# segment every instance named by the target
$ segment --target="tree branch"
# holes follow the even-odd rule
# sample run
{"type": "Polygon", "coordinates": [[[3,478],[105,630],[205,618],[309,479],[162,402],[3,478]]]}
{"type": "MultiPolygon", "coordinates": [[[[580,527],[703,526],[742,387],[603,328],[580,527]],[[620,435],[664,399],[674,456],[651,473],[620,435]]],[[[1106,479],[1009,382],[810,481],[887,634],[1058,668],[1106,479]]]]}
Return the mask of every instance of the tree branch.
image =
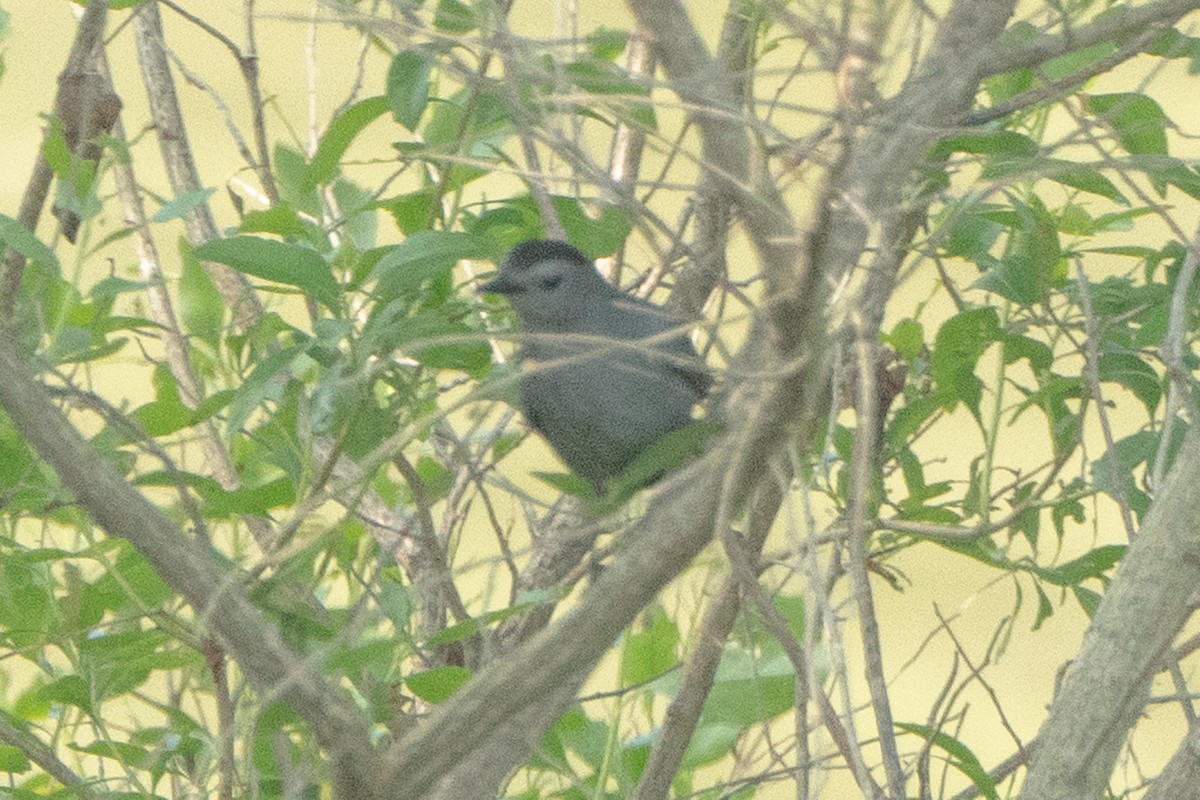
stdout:
{"type": "Polygon", "coordinates": [[[1105,788],[1128,731],[1146,703],[1151,678],[1160,669],[1171,643],[1191,614],[1190,600],[1200,580],[1200,535],[1192,523],[1200,514],[1200,433],[1192,432],[1187,436],[1174,465],[1130,547],[1121,562],[1093,618],[1078,657],[1070,667],[1038,737],[1041,747],[1034,755],[1020,797],[1029,800],[1061,800],[1099,795],[1105,788]]]}
{"type": "Polygon", "coordinates": [[[352,702],[331,688],[311,663],[285,645],[278,630],[245,595],[238,574],[215,552],[192,540],[121,477],[107,460],[79,434],[29,372],[28,357],[19,351],[17,338],[0,336],[0,404],[26,440],[53,469],[93,520],[110,535],[128,540],[153,566],[158,575],[189,601],[203,624],[209,627],[236,658],[251,684],[265,697],[289,702],[333,758],[341,781],[358,782],[350,776],[370,773],[363,766],[372,752],[364,722],[352,702]]]}

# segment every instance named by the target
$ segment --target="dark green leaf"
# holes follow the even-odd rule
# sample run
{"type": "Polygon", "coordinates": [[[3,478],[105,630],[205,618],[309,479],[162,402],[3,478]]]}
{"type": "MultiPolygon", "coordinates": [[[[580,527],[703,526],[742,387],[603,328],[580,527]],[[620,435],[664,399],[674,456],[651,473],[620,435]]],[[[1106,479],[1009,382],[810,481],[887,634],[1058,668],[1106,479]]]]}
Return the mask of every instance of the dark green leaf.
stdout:
{"type": "Polygon", "coordinates": [[[1153,414],[1157,407],[1162,396],[1162,380],[1152,367],[1132,353],[1109,352],[1101,354],[1098,360],[1098,373],[1101,381],[1120,384],[1133,393],[1146,407],[1148,412],[1153,414]]]}
{"type": "Polygon", "coordinates": [[[476,27],[475,13],[472,8],[459,0],[439,0],[434,19],[434,25],[438,30],[452,34],[460,34],[469,32],[476,27]]]}
{"type": "Polygon", "coordinates": [[[1039,568],[1034,572],[1048,582],[1058,586],[1071,587],[1077,586],[1085,580],[1091,578],[1098,578],[1117,564],[1124,555],[1127,549],[1126,545],[1106,545],[1094,549],[1076,559],[1052,568],[1039,568]]]}
{"type": "Polygon", "coordinates": [[[440,213],[436,186],[429,186],[423,189],[385,201],[379,204],[390,212],[401,232],[408,236],[429,229],[440,213]]]}
{"type": "Polygon", "coordinates": [[[1038,264],[1023,254],[1014,253],[1006,256],[1003,260],[993,261],[991,265],[981,277],[972,283],[971,287],[996,294],[1015,303],[1026,306],[1035,304],[1043,299],[1042,283],[1038,264]]]}
{"type": "Polygon", "coordinates": [[[1187,73],[1194,75],[1200,72],[1200,39],[1183,34],[1175,29],[1166,29],[1142,52],[1157,56],[1169,58],[1188,58],[1190,62],[1187,73]]]}
{"type": "Polygon", "coordinates": [[[336,310],[341,296],[341,291],[324,259],[314,250],[297,245],[251,236],[236,236],[211,241],[195,249],[196,258],[225,264],[241,272],[275,282],[297,287],[332,310],[336,310]]]}
{"type": "Polygon", "coordinates": [[[387,77],[387,100],[394,119],[410,131],[415,131],[429,100],[430,76],[433,63],[428,53],[418,49],[399,52],[393,59],[387,77]]]}
{"type": "Polygon", "coordinates": [[[930,359],[930,370],[938,396],[944,407],[951,408],[956,402],[963,402],[978,416],[983,383],[973,374],[976,364],[988,346],[1004,337],[995,308],[985,307],[962,312],[943,323],[936,336],[930,359]]]}
{"type": "Polygon", "coordinates": [[[319,143],[308,169],[308,183],[313,186],[318,186],[329,182],[338,174],[340,161],[353,140],[367,125],[389,110],[389,101],[387,97],[379,96],[362,100],[345,109],[329,126],[319,143]]]}
{"type": "Polygon", "coordinates": [[[1022,134],[1004,129],[996,129],[960,134],[942,140],[933,148],[936,156],[944,158],[955,152],[962,152],[976,154],[987,154],[1002,153],[1026,156],[1032,156],[1038,153],[1039,149],[1037,142],[1022,134]]]}
{"type": "Polygon", "coordinates": [[[949,756],[948,763],[969,779],[981,795],[991,800],[999,800],[999,795],[994,782],[979,760],[966,744],[950,735],[924,725],[898,722],[894,726],[900,730],[917,736],[941,749],[949,756]]]}
{"type": "Polygon", "coordinates": [[[586,499],[593,499],[597,497],[592,485],[585,479],[570,473],[556,473],[541,471],[533,471],[532,474],[555,489],[563,493],[586,499]]]}
{"type": "Polygon", "coordinates": [[[1170,122],[1157,101],[1145,95],[1136,93],[1116,93],[1086,96],[1086,108],[1092,113],[1103,117],[1114,129],[1122,147],[1132,154],[1144,154],[1149,153],[1166,155],[1168,151],[1166,128],[1170,122]]]}
{"type": "Polygon", "coordinates": [[[371,451],[388,437],[395,433],[399,424],[398,416],[389,409],[381,407],[371,400],[358,405],[351,417],[343,441],[343,447],[347,456],[353,459],[359,459],[371,451]]]}
{"type": "Polygon", "coordinates": [[[1038,608],[1036,617],[1032,629],[1036,631],[1039,629],[1043,622],[1053,614],[1053,607],[1048,597],[1042,588],[1040,582],[1034,581],[1034,586],[1036,590],[1038,598],[1038,608]]]}
{"type": "Polygon", "coordinates": [[[1093,617],[1101,601],[1101,596],[1096,592],[1086,587],[1076,585],[1071,587],[1072,592],[1089,619],[1093,617]]]}
{"type": "Polygon", "coordinates": [[[231,402],[227,427],[230,432],[240,431],[251,414],[264,402],[275,395],[274,386],[288,379],[288,371],[293,360],[305,349],[301,346],[292,346],[277,351],[258,364],[247,379],[239,386],[231,402]]]}
{"type": "Polygon", "coordinates": [[[151,754],[145,747],[107,740],[92,743],[84,746],[71,744],[72,749],[100,757],[113,759],[122,764],[137,769],[147,769],[151,762],[151,754]]]}
{"type": "Polygon", "coordinates": [[[1011,364],[1022,358],[1027,359],[1031,368],[1035,370],[1047,370],[1051,367],[1053,360],[1053,353],[1050,347],[1044,343],[1026,336],[1014,334],[1003,338],[1003,353],[1004,363],[1011,364]]]}
{"type": "Polygon", "coordinates": [[[396,297],[413,293],[425,282],[448,273],[460,259],[482,258],[485,254],[479,243],[470,235],[460,232],[438,231],[419,231],[395,247],[378,262],[373,273],[377,281],[375,293],[380,302],[387,302],[396,297]]]}
{"type": "Polygon", "coordinates": [[[1086,165],[1055,159],[1048,159],[1043,161],[1042,173],[1051,180],[1075,189],[1104,197],[1124,205],[1128,205],[1128,201],[1114,183],[1097,170],[1086,165]]]}

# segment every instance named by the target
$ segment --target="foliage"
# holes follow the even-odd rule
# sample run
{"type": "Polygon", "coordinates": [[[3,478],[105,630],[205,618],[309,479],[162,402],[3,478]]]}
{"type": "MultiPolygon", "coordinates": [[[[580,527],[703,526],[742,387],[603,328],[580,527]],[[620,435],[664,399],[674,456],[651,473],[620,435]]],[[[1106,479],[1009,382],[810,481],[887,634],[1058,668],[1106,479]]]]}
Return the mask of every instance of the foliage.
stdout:
{"type": "MultiPolygon", "coordinates": [[[[624,63],[630,32],[598,26],[567,47],[538,34],[512,46],[492,4],[447,0],[413,6],[403,47],[365,4],[343,3],[315,35],[362,43],[362,82],[318,128],[312,147],[282,135],[301,117],[279,102],[255,180],[269,203],[223,203],[218,166],[201,187],[160,189],[148,226],[122,225],[112,172],[153,158],[149,144],[105,135],[96,179],[72,205],[86,217],[78,251],[0,214],[0,239],[26,259],[9,324],[42,382],[104,460],[224,566],[294,655],[355,705],[379,748],[402,738],[518,642],[518,624],[564,604],[590,571],[576,565],[544,584],[529,579],[531,538],[518,504],[544,512],[548,488],[580,495],[578,481],[554,471],[511,413],[514,371],[494,358],[515,336],[505,303],[475,294],[474,280],[518,241],[562,233],[586,254],[646,269],[623,283],[657,293],[695,276],[676,268],[703,215],[668,222],[683,200],[712,201],[695,179],[700,147],[669,94],[624,63]],[[154,306],[162,275],[139,270],[130,243],[148,231],[161,248],[211,206],[232,221],[218,238],[181,240],[165,286],[179,313],[168,322],[154,306]],[[626,186],[598,166],[613,132],[644,137],[663,171],[626,186]]],[[[891,299],[881,334],[896,392],[883,400],[869,510],[867,557],[882,605],[912,559],[939,556],[1009,587],[1006,611],[980,661],[1001,662],[1012,637],[1035,637],[1051,617],[1091,618],[1187,434],[1198,322],[1185,212],[1200,195],[1200,174],[1177,140],[1182,127],[1154,81],[1091,93],[1134,36],[1124,29],[1107,40],[985,77],[973,119],[933,136],[902,203],[921,217],[900,248],[907,278],[891,299]],[[1170,336],[1186,342],[1174,363],[1170,336]]],[[[94,792],[139,796],[318,796],[334,777],[303,713],[249,681],[208,620],[132,541],[105,533],[6,414],[0,417],[0,777],[14,798],[54,795],[61,781],[29,738],[43,742],[94,792]]],[[[823,718],[815,694],[838,696],[849,679],[839,639],[846,523],[854,512],[861,415],[833,409],[817,440],[795,442],[791,494],[839,521],[814,530],[810,512],[782,512],[795,536],[768,542],[786,554],[759,562],[761,598],[742,588],[743,610],[723,649],[671,789],[680,797],[756,797],[793,778],[798,731],[823,718]]],[[[694,656],[704,647],[703,585],[715,595],[725,551],[716,545],[611,646],[612,663],[550,728],[506,785],[510,797],[633,797],[694,656]]],[[[837,10],[812,53],[799,49],[792,10],[747,2],[754,19],[744,87],[766,173],[825,164],[848,112],[820,111],[777,68],[830,71],[837,10]]],[[[906,764],[919,763],[907,786],[974,788],[985,797],[1014,796],[1010,774],[990,774],[982,734],[954,727],[973,676],[949,679],[947,704],[894,722],[906,764]]],[[[734,355],[747,338],[743,322],[770,305],[762,274],[732,263],[709,302],[702,339],[730,387],[749,374],[734,355]]],[[[589,498],[592,517],[645,506],[636,486],[699,449],[711,426],[653,452],[612,498],[589,498]]],[[[1007,26],[1005,46],[1017,47],[1096,20],[1100,3],[1050,4],[1007,26]]],[[[1196,72],[1200,45],[1181,24],[1143,42],[1138,62],[1196,72]]],[[[884,53],[910,47],[902,22],[932,28],[915,6],[881,13],[884,53]]],[[[63,136],[48,136],[44,154],[60,180],[79,164],[63,136]]],[[[132,25],[106,43],[111,59],[134,48],[132,25]]],[[[33,36],[28,20],[3,16],[0,35],[33,36]]],[[[305,27],[293,20],[279,32],[297,47],[305,27]]],[[[112,6],[109,31],[137,12],[112,6]]],[[[831,329],[851,315],[831,299],[831,329]]],[[[738,538],[754,535],[738,509],[738,538]]]]}

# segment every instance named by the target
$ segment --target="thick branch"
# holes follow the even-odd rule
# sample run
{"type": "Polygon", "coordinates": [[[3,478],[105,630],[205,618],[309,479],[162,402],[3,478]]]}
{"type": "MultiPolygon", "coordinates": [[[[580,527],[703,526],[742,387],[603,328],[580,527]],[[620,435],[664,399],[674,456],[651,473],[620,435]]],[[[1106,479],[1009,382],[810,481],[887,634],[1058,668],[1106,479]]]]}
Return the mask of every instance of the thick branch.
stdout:
{"type": "Polygon", "coordinates": [[[201,619],[236,658],[251,684],[265,697],[289,702],[338,764],[350,768],[341,774],[351,774],[371,753],[366,727],[353,704],[339,693],[334,692],[309,662],[286,646],[277,630],[245,596],[239,576],[217,553],[196,543],[123,479],[108,461],[83,439],[31,375],[26,358],[13,337],[0,337],[0,404],[23,436],[53,469],[93,520],[110,535],[128,540],[153,566],[157,574],[187,599],[201,619]]]}
{"type": "Polygon", "coordinates": [[[1200,0],[1159,0],[1139,6],[1119,6],[1109,10],[1094,21],[1059,35],[1047,35],[1019,44],[997,40],[991,46],[980,50],[987,67],[987,76],[1019,68],[1036,66],[1050,59],[1097,44],[1119,40],[1137,35],[1149,26],[1162,23],[1173,23],[1189,12],[1200,7],[1200,0]]]}
{"type": "Polygon", "coordinates": [[[1193,523],[1200,515],[1200,434],[1193,432],[1185,441],[1174,466],[1116,573],[1088,629],[1081,652],[1072,665],[1038,737],[1043,746],[1035,755],[1020,796],[1028,800],[1052,800],[1099,796],[1106,786],[1129,728],[1135,723],[1146,702],[1151,678],[1161,667],[1172,641],[1191,614],[1190,600],[1200,580],[1200,533],[1193,523]]]}
{"type": "MultiPolygon", "coordinates": [[[[92,65],[92,54],[102,39],[105,28],[107,4],[98,0],[91,0],[84,11],[67,62],[59,78],[59,88],[56,96],[55,114],[65,122],[64,111],[70,111],[69,119],[74,121],[75,129],[72,134],[78,143],[91,138],[92,134],[79,129],[81,122],[86,123],[91,114],[93,87],[87,79],[92,65]]],[[[23,195],[18,217],[19,222],[30,231],[35,231],[50,188],[53,174],[45,155],[39,147],[34,173],[23,195]]],[[[5,256],[0,283],[0,318],[8,320],[12,319],[26,261],[25,256],[11,247],[5,256]]]]}

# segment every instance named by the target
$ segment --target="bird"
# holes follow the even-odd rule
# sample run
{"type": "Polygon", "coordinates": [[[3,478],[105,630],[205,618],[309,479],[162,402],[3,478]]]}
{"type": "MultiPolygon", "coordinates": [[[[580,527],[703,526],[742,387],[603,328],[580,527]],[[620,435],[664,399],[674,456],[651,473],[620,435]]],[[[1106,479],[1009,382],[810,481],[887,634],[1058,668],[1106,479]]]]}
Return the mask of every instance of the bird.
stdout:
{"type": "Polygon", "coordinates": [[[514,311],[522,333],[518,387],[521,409],[529,425],[543,436],[571,471],[588,481],[598,493],[631,466],[651,445],[692,422],[693,407],[705,398],[712,379],[686,333],[686,323],[667,310],[612,286],[598,273],[592,260],[568,242],[552,239],[524,241],[511,249],[494,278],[478,288],[482,292],[505,296],[514,311]]]}

